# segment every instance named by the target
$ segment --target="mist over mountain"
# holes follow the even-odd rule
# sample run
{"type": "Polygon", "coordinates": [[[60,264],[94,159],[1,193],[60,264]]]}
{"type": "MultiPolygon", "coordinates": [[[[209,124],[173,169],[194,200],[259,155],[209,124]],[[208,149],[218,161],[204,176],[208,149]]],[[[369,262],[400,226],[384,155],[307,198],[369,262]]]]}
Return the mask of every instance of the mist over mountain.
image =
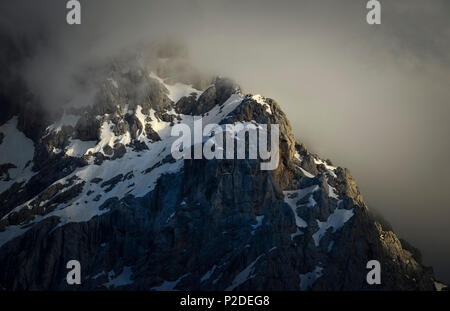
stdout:
{"type": "MultiPolygon", "coordinates": [[[[275,99],[247,93],[231,79],[220,77],[210,78],[189,68],[172,70],[184,49],[166,42],[156,46],[148,60],[143,53],[121,54],[98,68],[105,78],[97,80],[94,96],[81,105],[68,106],[53,119],[43,119],[29,112],[27,105],[1,126],[0,235],[0,286],[2,290],[226,290],[440,290],[445,287],[434,275],[432,268],[423,264],[421,252],[405,240],[398,238],[384,219],[368,208],[348,168],[339,167],[309,151],[305,145],[294,138],[289,120],[275,99]],[[193,159],[175,157],[173,151],[179,138],[173,134],[176,125],[193,130],[200,116],[204,125],[214,125],[231,134],[224,145],[213,147],[222,149],[222,157],[193,159]],[[228,157],[228,149],[246,138],[244,130],[249,126],[277,134],[276,156],[272,170],[262,170],[262,157],[240,159],[234,151],[228,157]],[[79,261],[83,279],[75,288],[66,278],[66,262],[79,261]],[[383,282],[368,282],[367,265],[374,260],[383,268],[383,282]]],[[[262,143],[249,140],[243,146],[245,154],[262,143]]],[[[207,135],[207,140],[193,143],[203,148],[209,143],[218,139],[207,135]]],[[[191,143],[183,143],[182,149],[192,149],[191,143]]]]}
{"type": "Polygon", "coordinates": [[[275,3],[268,1],[109,1],[82,2],[83,14],[81,26],[71,27],[65,23],[65,1],[14,1],[1,3],[0,34],[2,41],[0,63],[5,70],[0,79],[2,114],[0,118],[2,125],[21,112],[39,116],[28,118],[22,114],[17,121],[20,129],[36,143],[40,138],[39,133],[62,117],[62,109],[72,105],[83,110],[86,104],[95,101],[95,94],[110,72],[105,70],[118,55],[127,55],[127,51],[145,51],[145,60],[175,58],[173,65],[164,68],[169,72],[159,72],[160,77],[192,85],[195,89],[204,91],[217,75],[232,77],[247,93],[261,93],[277,100],[291,122],[293,135],[317,154],[331,159],[338,165],[350,168],[369,206],[380,211],[400,235],[422,250],[424,263],[433,266],[439,279],[449,281],[449,207],[447,154],[450,150],[447,134],[450,130],[448,121],[450,90],[449,42],[450,26],[448,21],[449,5],[446,1],[399,1],[383,4],[382,26],[373,29],[365,23],[365,1],[283,1],[275,3]],[[177,42],[171,53],[171,44],[161,49],[149,48],[152,42],[177,42]],[[41,118],[46,122],[33,122],[41,118]]]}

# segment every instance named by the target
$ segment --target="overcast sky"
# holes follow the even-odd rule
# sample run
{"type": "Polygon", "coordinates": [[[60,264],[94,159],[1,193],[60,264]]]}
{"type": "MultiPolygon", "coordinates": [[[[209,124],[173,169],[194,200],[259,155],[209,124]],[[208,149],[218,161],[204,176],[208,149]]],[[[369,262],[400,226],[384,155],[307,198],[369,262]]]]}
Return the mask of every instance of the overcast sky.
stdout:
{"type": "Polygon", "coordinates": [[[425,263],[433,265],[438,277],[450,283],[450,163],[450,29],[450,0],[410,0],[382,1],[382,25],[370,26],[365,22],[367,0],[286,1],[246,0],[122,1],[82,1],[82,26],[65,25],[65,0],[2,0],[0,7],[0,25],[4,31],[40,42],[34,55],[20,69],[34,91],[44,97],[48,105],[55,105],[70,92],[72,75],[84,65],[117,54],[123,47],[131,47],[138,41],[149,42],[169,35],[182,38],[188,46],[193,64],[205,71],[234,78],[247,92],[258,93],[276,99],[288,115],[297,138],[319,155],[351,170],[368,204],[381,211],[392,224],[399,235],[407,239],[424,252],[425,263]]]}

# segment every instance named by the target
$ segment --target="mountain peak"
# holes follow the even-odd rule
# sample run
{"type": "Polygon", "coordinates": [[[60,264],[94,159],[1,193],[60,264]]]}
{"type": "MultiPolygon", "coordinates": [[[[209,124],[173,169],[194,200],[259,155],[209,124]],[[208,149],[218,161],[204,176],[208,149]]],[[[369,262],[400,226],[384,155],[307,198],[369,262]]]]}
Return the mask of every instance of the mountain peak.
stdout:
{"type": "Polygon", "coordinates": [[[42,130],[32,142],[18,127],[19,114],[0,127],[0,146],[9,157],[1,162],[0,253],[0,284],[7,289],[69,289],[65,279],[65,262],[75,258],[81,262],[84,278],[81,289],[193,290],[416,290],[435,290],[432,269],[423,266],[411,246],[399,240],[393,232],[383,228],[371,214],[349,170],[336,166],[312,153],[293,136],[289,120],[275,100],[258,95],[247,94],[231,79],[219,77],[211,79],[208,85],[198,88],[203,83],[189,83],[186,75],[167,77],[169,71],[135,62],[115,62],[95,84],[97,88],[91,98],[81,94],[50,123],[41,126],[42,130]],[[260,159],[175,160],[170,153],[175,137],[171,136],[171,128],[181,123],[193,128],[195,117],[201,117],[204,124],[278,124],[280,129],[280,154],[278,168],[273,171],[258,170],[260,159]],[[384,270],[396,272],[383,275],[383,284],[373,286],[366,283],[367,263],[378,259],[384,270]],[[10,145],[12,140],[18,141],[25,152],[23,157],[14,156],[17,152],[10,145]],[[32,268],[45,263],[55,268],[36,271],[32,268]]]}

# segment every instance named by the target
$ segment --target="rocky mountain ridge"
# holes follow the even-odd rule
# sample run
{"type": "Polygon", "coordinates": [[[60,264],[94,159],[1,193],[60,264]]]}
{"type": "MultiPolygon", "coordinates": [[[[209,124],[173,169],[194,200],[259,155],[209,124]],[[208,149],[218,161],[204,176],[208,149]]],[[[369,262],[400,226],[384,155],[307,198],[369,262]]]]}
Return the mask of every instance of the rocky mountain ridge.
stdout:
{"type": "MultiPolygon", "coordinates": [[[[100,83],[92,103],[69,109],[46,123],[18,113],[0,126],[0,290],[105,290],[437,290],[432,269],[424,266],[416,249],[400,239],[370,212],[349,170],[335,166],[328,160],[322,160],[294,138],[289,121],[276,101],[259,95],[246,94],[235,82],[226,78],[202,79],[183,76],[171,77],[169,71],[129,61],[110,63],[105,71],[109,74],[100,83]],[[259,160],[176,160],[169,153],[174,139],[169,132],[177,122],[193,126],[194,116],[203,116],[203,123],[233,124],[250,122],[256,124],[280,124],[280,162],[276,171],[260,171],[259,160]],[[82,285],[69,286],[66,281],[66,262],[77,259],[82,266],[82,285]],[[382,264],[382,282],[379,286],[366,284],[367,262],[376,259],[382,264]],[[29,135],[36,123],[42,123],[35,134],[29,135]]],[[[163,64],[167,59],[159,55],[163,64]]]]}

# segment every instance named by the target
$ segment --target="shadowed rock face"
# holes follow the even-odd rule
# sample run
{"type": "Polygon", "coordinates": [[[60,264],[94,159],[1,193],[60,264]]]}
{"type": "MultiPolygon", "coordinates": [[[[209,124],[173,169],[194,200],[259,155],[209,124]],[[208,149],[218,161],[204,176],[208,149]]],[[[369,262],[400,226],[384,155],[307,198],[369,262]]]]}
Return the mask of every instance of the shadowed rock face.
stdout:
{"type": "MultiPolygon", "coordinates": [[[[218,78],[198,96],[187,94],[174,102],[170,99],[170,85],[152,78],[145,68],[123,70],[123,63],[120,70],[112,70],[111,76],[115,83],[105,81],[93,105],[74,111],[78,119],[71,125],[62,126],[59,130],[46,130],[35,140],[34,175],[28,180],[15,182],[0,195],[0,290],[33,290],[44,289],[67,290],[131,289],[136,290],[420,290],[435,290],[432,269],[422,266],[419,252],[405,241],[400,241],[380,219],[370,213],[349,171],[322,160],[294,139],[288,119],[274,100],[247,95],[231,80],[218,78]],[[161,126],[171,127],[193,115],[217,116],[216,123],[254,122],[260,124],[280,124],[280,161],[275,171],[260,171],[260,160],[175,160],[161,147],[168,139],[161,126]],[[66,284],[66,262],[75,259],[81,262],[82,285],[70,286],[66,284]],[[366,263],[371,260],[379,260],[382,268],[382,285],[368,285],[366,263]],[[82,154],[70,153],[74,139],[97,147],[82,154]],[[96,212],[86,219],[75,220],[58,211],[78,210],[85,215],[92,212],[93,206],[96,212]],[[114,133],[114,138],[107,145],[103,145],[105,133],[114,133]],[[234,97],[240,99],[232,109],[227,108],[234,97]],[[129,170],[121,167],[132,161],[136,164],[129,170]],[[155,182],[148,178],[156,173],[155,182]],[[180,163],[179,170],[171,169],[180,163]],[[148,163],[138,170],[140,163],[148,163]],[[135,192],[142,187],[149,190],[135,192]]],[[[3,179],[14,168],[0,164],[3,179]]]]}
{"type": "Polygon", "coordinates": [[[182,97],[178,102],[175,109],[179,113],[193,115],[202,115],[206,113],[216,106],[220,106],[224,104],[232,94],[236,93],[241,92],[240,87],[233,81],[229,79],[225,78],[221,78],[217,77],[212,85],[207,88],[200,96],[197,101],[195,96],[190,96],[182,97]]]}

